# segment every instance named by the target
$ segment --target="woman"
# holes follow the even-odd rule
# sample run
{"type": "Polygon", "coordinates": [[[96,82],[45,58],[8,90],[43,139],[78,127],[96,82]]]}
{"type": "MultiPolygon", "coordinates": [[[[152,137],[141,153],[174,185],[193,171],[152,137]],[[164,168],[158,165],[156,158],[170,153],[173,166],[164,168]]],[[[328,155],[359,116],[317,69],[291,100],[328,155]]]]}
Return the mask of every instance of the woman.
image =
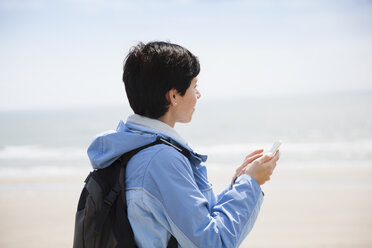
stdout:
{"type": "Polygon", "coordinates": [[[215,196],[207,177],[206,168],[203,164],[208,157],[194,152],[174,128],[176,122],[186,123],[191,121],[196,102],[202,96],[197,88],[197,76],[200,70],[198,59],[186,49],[178,45],[164,42],[151,42],[147,44],[140,43],[129,52],[124,65],[123,79],[129,103],[135,114],[130,116],[126,123],[120,122],[116,131],[103,134],[95,139],[87,150],[93,167],[97,169],[105,168],[126,152],[153,142],[160,136],[174,145],[158,144],[145,149],[134,156],[127,165],[126,183],[127,187],[128,215],[138,247],[166,247],[171,236],[175,237],[180,247],[238,247],[252,228],[263,200],[263,194],[259,186],[268,181],[280,154],[262,154],[263,150],[257,150],[250,154],[236,171],[233,182],[219,195],[215,196]],[[186,151],[182,153],[178,151],[177,146],[186,151]]]}

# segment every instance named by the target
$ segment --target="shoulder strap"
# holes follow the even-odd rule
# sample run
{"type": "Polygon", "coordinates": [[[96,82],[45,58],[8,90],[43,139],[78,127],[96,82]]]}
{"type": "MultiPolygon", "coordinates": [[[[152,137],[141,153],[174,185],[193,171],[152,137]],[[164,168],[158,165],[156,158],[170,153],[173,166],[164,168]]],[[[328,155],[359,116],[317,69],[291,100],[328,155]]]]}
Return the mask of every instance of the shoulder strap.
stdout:
{"type": "Polygon", "coordinates": [[[168,244],[167,248],[176,248],[178,247],[178,243],[175,237],[172,235],[168,243],[168,244]]]}
{"type": "MultiPolygon", "coordinates": [[[[120,171],[119,181],[121,189],[121,197],[123,202],[122,206],[124,207],[124,211],[122,211],[125,216],[124,221],[125,219],[125,227],[124,231],[127,233],[132,233],[129,235],[130,240],[122,240],[119,243],[123,242],[135,246],[134,235],[130,225],[129,220],[127,214],[127,207],[125,179],[126,171],[126,166],[131,157],[132,157],[137,153],[142,150],[153,145],[162,143],[173,147],[180,152],[186,156],[188,152],[184,148],[173,144],[166,140],[160,137],[158,137],[156,141],[144,147],[141,147],[129,153],[123,155],[121,163],[122,165],[120,171]]],[[[168,243],[167,248],[178,248],[178,243],[175,237],[172,235],[168,243]]],[[[123,239],[123,238],[128,236],[118,234],[119,239],[123,239]]]]}
{"type": "MultiPolygon", "coordinates": [[[[136,247],[134,237],[133,231],[130,225],[127,213],[126,187],[125,183],[126,167],[129,160],[136,154],[142,150],[157,144],[166,144],[173,147],[184,155],[188,157],[188,150],[168,141],[161,137],[158,137],[155,141],[151,143],[128,152],[124,154],[116,161],[114,163],[120,167],[119,174],[114,186],[110,189],[109,193],[105,196],[102,208],[97,214],[96,225],[94,230],[96,234],[101,231],[108,216],[110,216],[114,234],[120,247],[126,245],[125,247],[136,247]],[[119,193],[121,196],[121,200],[117,200],[119,193]]],[[[177,241],[172,235],[167,247],[172,248],[178,246],[177,241]]]]}
{"type": "MultiPolygon", "coordinates": [[[[118,180],[105,197],[103,203],[101,210],[98,212],[97,216],[95,229],[95,233],[99,233],[102,229],[112,207],[121,191],[125,191],[125,185],[121,185],[123,181],[121,175],[120,175],[118,180]]],[[[144,149],[157,144],[161,143],[160,137],[156,141],[144,146],[138,148],[126,153],[119,158],[114,164],[118,162],[120,167],[120,174],[124,173],[124,179],[125,177],[125,169],[128,162],[135,154],[144,149]]],[[[126,211],[125,212],[124,220],[129,220],[126,215],[126,211]]],[[[127,206],[125,199],[124,205],[125,211],[127,207],[127,206]]],[[[127,223],[124,224],[127,226],[127,223]]]]}

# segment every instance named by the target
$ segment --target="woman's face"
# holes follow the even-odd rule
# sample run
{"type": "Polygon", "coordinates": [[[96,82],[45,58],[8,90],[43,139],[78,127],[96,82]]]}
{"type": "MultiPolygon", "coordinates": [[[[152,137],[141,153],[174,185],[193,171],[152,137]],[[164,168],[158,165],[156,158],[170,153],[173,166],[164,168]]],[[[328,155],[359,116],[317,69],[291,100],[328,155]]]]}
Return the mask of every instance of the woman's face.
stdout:
{"type": "Polygon", "coordinates": [[[177,122],[186,123],[191,121],[197,100],[201,97],[201,95],[197,88],[197,81],[198,79],[196,77],[192,79],[191,83],[184,96],[180,96],[180,94],[177,98],[177,104],[175,109],[176,119],[177,122]]]}

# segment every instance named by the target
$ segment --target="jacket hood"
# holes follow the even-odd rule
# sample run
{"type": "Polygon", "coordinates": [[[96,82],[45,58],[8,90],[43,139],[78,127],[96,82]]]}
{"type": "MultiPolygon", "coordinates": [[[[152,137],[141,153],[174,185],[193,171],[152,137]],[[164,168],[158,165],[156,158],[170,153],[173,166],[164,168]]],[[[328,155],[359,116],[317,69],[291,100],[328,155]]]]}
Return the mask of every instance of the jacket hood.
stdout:
{"type": "MultiPolygon", "coordinates": [[[[139,147],[144,146],[153,142],[160,136],[169,140],[170,137],[162,133],[158,133],[151,129],[131,123],[120,121],[115,131],[107,131],[98,135],[92,142],[88,148],[87,153],[93,168],[96,169],[102,169],[109,166],[123,154],[139,147]]],[[[205,162],[208,156],[194,153],[191,148],[186,145],[181,145],[190,151],[191,156],[200,161],[205,162]]]]}

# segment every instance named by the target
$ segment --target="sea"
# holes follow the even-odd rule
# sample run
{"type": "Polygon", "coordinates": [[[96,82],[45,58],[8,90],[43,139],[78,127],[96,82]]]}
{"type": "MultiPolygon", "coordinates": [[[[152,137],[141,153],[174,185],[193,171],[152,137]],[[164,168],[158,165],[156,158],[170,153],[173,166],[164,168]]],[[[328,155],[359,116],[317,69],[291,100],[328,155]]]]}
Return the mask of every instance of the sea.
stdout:
{"type": "MultiPolygon", "coordinates": [[[[364,92],[346,92],[338,93],[306,94],[294,96],[258,97],[214,99],[201,98],[196,106],[193,120],[189,123],[176,125],[176,129],[196,152],[208,155],[206,166],[215,170],[234,169],[241,163],[246,155],[256,149],[269,149],[274,141],[282,140],[280,168],[372,168],[372,91],[364,92]]],[[[120,120],[125,121],[132,112],[128,105],[123,106],[37,110],[0,111],[0,179],[84,175],[92,169],[86,152],[87,148],[96,135],[104,131],[115,129],[120,120]]]]}

